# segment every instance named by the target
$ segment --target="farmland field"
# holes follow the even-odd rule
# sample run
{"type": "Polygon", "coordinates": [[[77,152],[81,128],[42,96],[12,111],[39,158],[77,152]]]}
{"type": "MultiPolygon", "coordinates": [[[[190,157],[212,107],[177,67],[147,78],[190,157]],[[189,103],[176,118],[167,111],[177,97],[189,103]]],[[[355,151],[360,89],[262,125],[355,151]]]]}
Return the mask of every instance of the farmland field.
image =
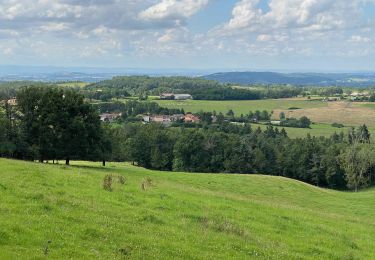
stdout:
{"type": "Polygon", "coordinates": [[[70,87],[83,88],[90,84],[89,83],[83,82],[66,82],[62,83],[58,83],[55,85],[62,87],[70,87]]]}
{"type": "Polygon", "coordinates": [[[281,111],[285,112],[287,117],[297,117],[306,116],[310,118],[313,122],[329,124],[334,123],[341,123],[345,125],[357,125],[366,124],[369,126],[375,126],[375,109],[368,107],[373,104],[364,104],[349,102],[341,101],[343,102],[328,102],[326,107],[306,108],[298,110],[291,110],[287,111],[283,109],[275,109],[273,114],[278,115],[281,111]]]}
{"type": "Polygon", "coordinates": [[[78,163],[74,166],[50,165],[0,159],[0,259],[40,259],[47,256],[53,259],[69,258],[102,259],[177,259],[244,259],[249,258],[272,259],[372,259],[375,254],[373,239],[375,235],[375,190],[371,189],[357,193],[341,192],[322,189],[285,178],[254,175],[234,175],[190,174],[152,171],[123,164],[110,163],[107,168],[98,167],[99,163],[78,163]],[[112,193],[102,188],[102,180],[106,174],[111,174],[115,180],[112,193]],[[126,178],[124,186],[117,182],[118,175],[126,178]],[[151,179],[145,189],[140,188],[147,178],[151,179]]]}
{"type": "Polygon", "coordinates": [[[246,114],[251,111],[262,110],[272,111],[277,110],[287,110],[290,108],[297,108],[301,109],[306,108],[323,108],[327,107],[327,103],[320,101],[313,101],[298,99],[269,99],[265,100],[256,100],[234,101],[215,101],[193,100],[182,101],[168,100],[153,100],[159,103],[160,106],[168,108],[174,108],[183,109],[187,112],[198,112],[202,110],[211,112],[213,111],[225,113],[231,109],[235,112],[238,117],[241,114],[246,114]]]}
{"type": "MultiPolygon", "coordinates": [[[[313,124],[312,123],[311,128],[298,128],[286,127],[284,128],[290,138],[303,138],[307,136],[308,133],[312,136],[321,136],[328,137],[332,136],[335,132],[339,134],[340,132],[344,132],[344,134],[347,134],[351,127],[346,126],[342,128],[339,128],[333,127],[329,124],[313,124]]],[[[370,127],[368,128],[373,139],[374,139],[375,135],[375,129],[374,127],[370,127]]],[[[264,130],[268,126],[257,124],[253,124],[252,127],[255,128],[259,127],[264,130]]],[[[275,127],[280,129],[281,131],[282,127],[275,127]]]]}
{"type": "Polygon", "coordinates": [[[363,107],[373,109],[375,109],[375,103],[364,102],[362,103],[357,103],[353,105],[356,107],[363,107]]]}

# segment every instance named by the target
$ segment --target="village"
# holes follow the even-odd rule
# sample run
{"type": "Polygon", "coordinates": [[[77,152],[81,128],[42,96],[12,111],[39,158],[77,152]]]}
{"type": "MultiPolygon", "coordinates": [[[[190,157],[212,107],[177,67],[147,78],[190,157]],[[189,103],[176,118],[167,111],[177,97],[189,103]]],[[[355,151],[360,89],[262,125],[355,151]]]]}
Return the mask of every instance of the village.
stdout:
{"type": "MultiPolygon", "coordinates": [[[[185,114],[163,115],[146,115],[148,114],[140,115],[136,116],[141,119],[144,124],[151,123],[159,123],[164,125],[165,126],[169,126],[174,122],[196,123],[200,123],[200,119],[198,116],[191,113],[187,113],[185,114]]],[[[107,122],[112,123],[121,118],[122,114],[123,113],[104,113],[100,115],[100,120],[103,122],[107,122]]]]}

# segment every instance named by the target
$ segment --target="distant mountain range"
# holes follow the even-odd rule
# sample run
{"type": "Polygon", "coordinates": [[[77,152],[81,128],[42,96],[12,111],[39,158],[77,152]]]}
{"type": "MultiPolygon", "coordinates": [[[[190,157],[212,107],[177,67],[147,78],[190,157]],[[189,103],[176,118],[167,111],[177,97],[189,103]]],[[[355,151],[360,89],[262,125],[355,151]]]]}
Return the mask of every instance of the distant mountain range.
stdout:
{"type": "Polygon", "coordinates": [[[7,65],[0,65],[0,81],[43,81],[47,82],[68,81],[96,82],[112,78],[116,76],[133,76],[137,75],[160,76],[183,76],[196,77],[216,72],[218,70],[201,70],[179,69],[149,69],[127,68],[109,68],[87,67],[65,67],[29,66],[7,65]]]}
{"type": "Polygon", "coordinates": [[[245,85],[250,84],[285,84],[311,86],[336,86],[334,85],[343,86],[362,87],[375,86],[375,73],[287,73],[265,72],[222,72],[220,73],[214,73],[203,77],[207,79],[218,81],[222,83],[229,83],[245,85]]]}
{"type": "Polygon", "coordinates": [[[148,69],[126,68],[102,68],[76,67],[72,68],[58,67],[35,66],[0,65],[0,81],[46,81],[46,82],[71,81],[96,82],[112,78],[116,76],[144,75],[153,76],[177,76],[200,77],[211,80],[215,80],[222,83],[230,83],[243,85],[254,84],[286,84],[308,86],[343,86],[362,87],[375,86],[375,73],[289,73],[267,72],[222,72],[216,73],[221,70],[167,69],[148,69]]]}

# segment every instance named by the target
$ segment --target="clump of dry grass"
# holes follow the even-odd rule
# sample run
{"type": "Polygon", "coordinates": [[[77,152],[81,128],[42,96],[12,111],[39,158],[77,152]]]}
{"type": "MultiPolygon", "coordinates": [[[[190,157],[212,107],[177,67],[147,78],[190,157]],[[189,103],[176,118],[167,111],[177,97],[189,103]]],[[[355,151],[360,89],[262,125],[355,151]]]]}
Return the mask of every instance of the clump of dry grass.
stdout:
{"type": "Polygon", "coordinates": [[[153,185],[152,179],[149,177],[146,178],[142,181],[141,186],[142,190],[145,191],[152,187],[153,185]]]}
{"type": "Polygon", "coordinates": [[[126,178],[124,176],[120,175],[118,175],[117,178],[118,183],[124,185],[126,182],[126,178]]]}
{"type": "Polygon", "coordinates": [[[113,183],[113,176],[111,174],[107,174],[107,176],[106,174],[103,180],[103,189],[107,191],[113,191],[112,185],[113,183]]]}

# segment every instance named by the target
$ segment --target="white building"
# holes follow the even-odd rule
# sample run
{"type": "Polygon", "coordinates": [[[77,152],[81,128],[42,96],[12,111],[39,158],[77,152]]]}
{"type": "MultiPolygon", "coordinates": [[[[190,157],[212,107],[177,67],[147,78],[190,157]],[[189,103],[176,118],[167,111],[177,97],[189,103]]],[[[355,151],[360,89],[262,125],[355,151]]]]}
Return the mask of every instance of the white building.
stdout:
{"type": "Polygon", "coordinates": [[[185,100],[192,99],[192,96],[189,94],[174,94],[174,99],[177,100],[185,100]]]}

